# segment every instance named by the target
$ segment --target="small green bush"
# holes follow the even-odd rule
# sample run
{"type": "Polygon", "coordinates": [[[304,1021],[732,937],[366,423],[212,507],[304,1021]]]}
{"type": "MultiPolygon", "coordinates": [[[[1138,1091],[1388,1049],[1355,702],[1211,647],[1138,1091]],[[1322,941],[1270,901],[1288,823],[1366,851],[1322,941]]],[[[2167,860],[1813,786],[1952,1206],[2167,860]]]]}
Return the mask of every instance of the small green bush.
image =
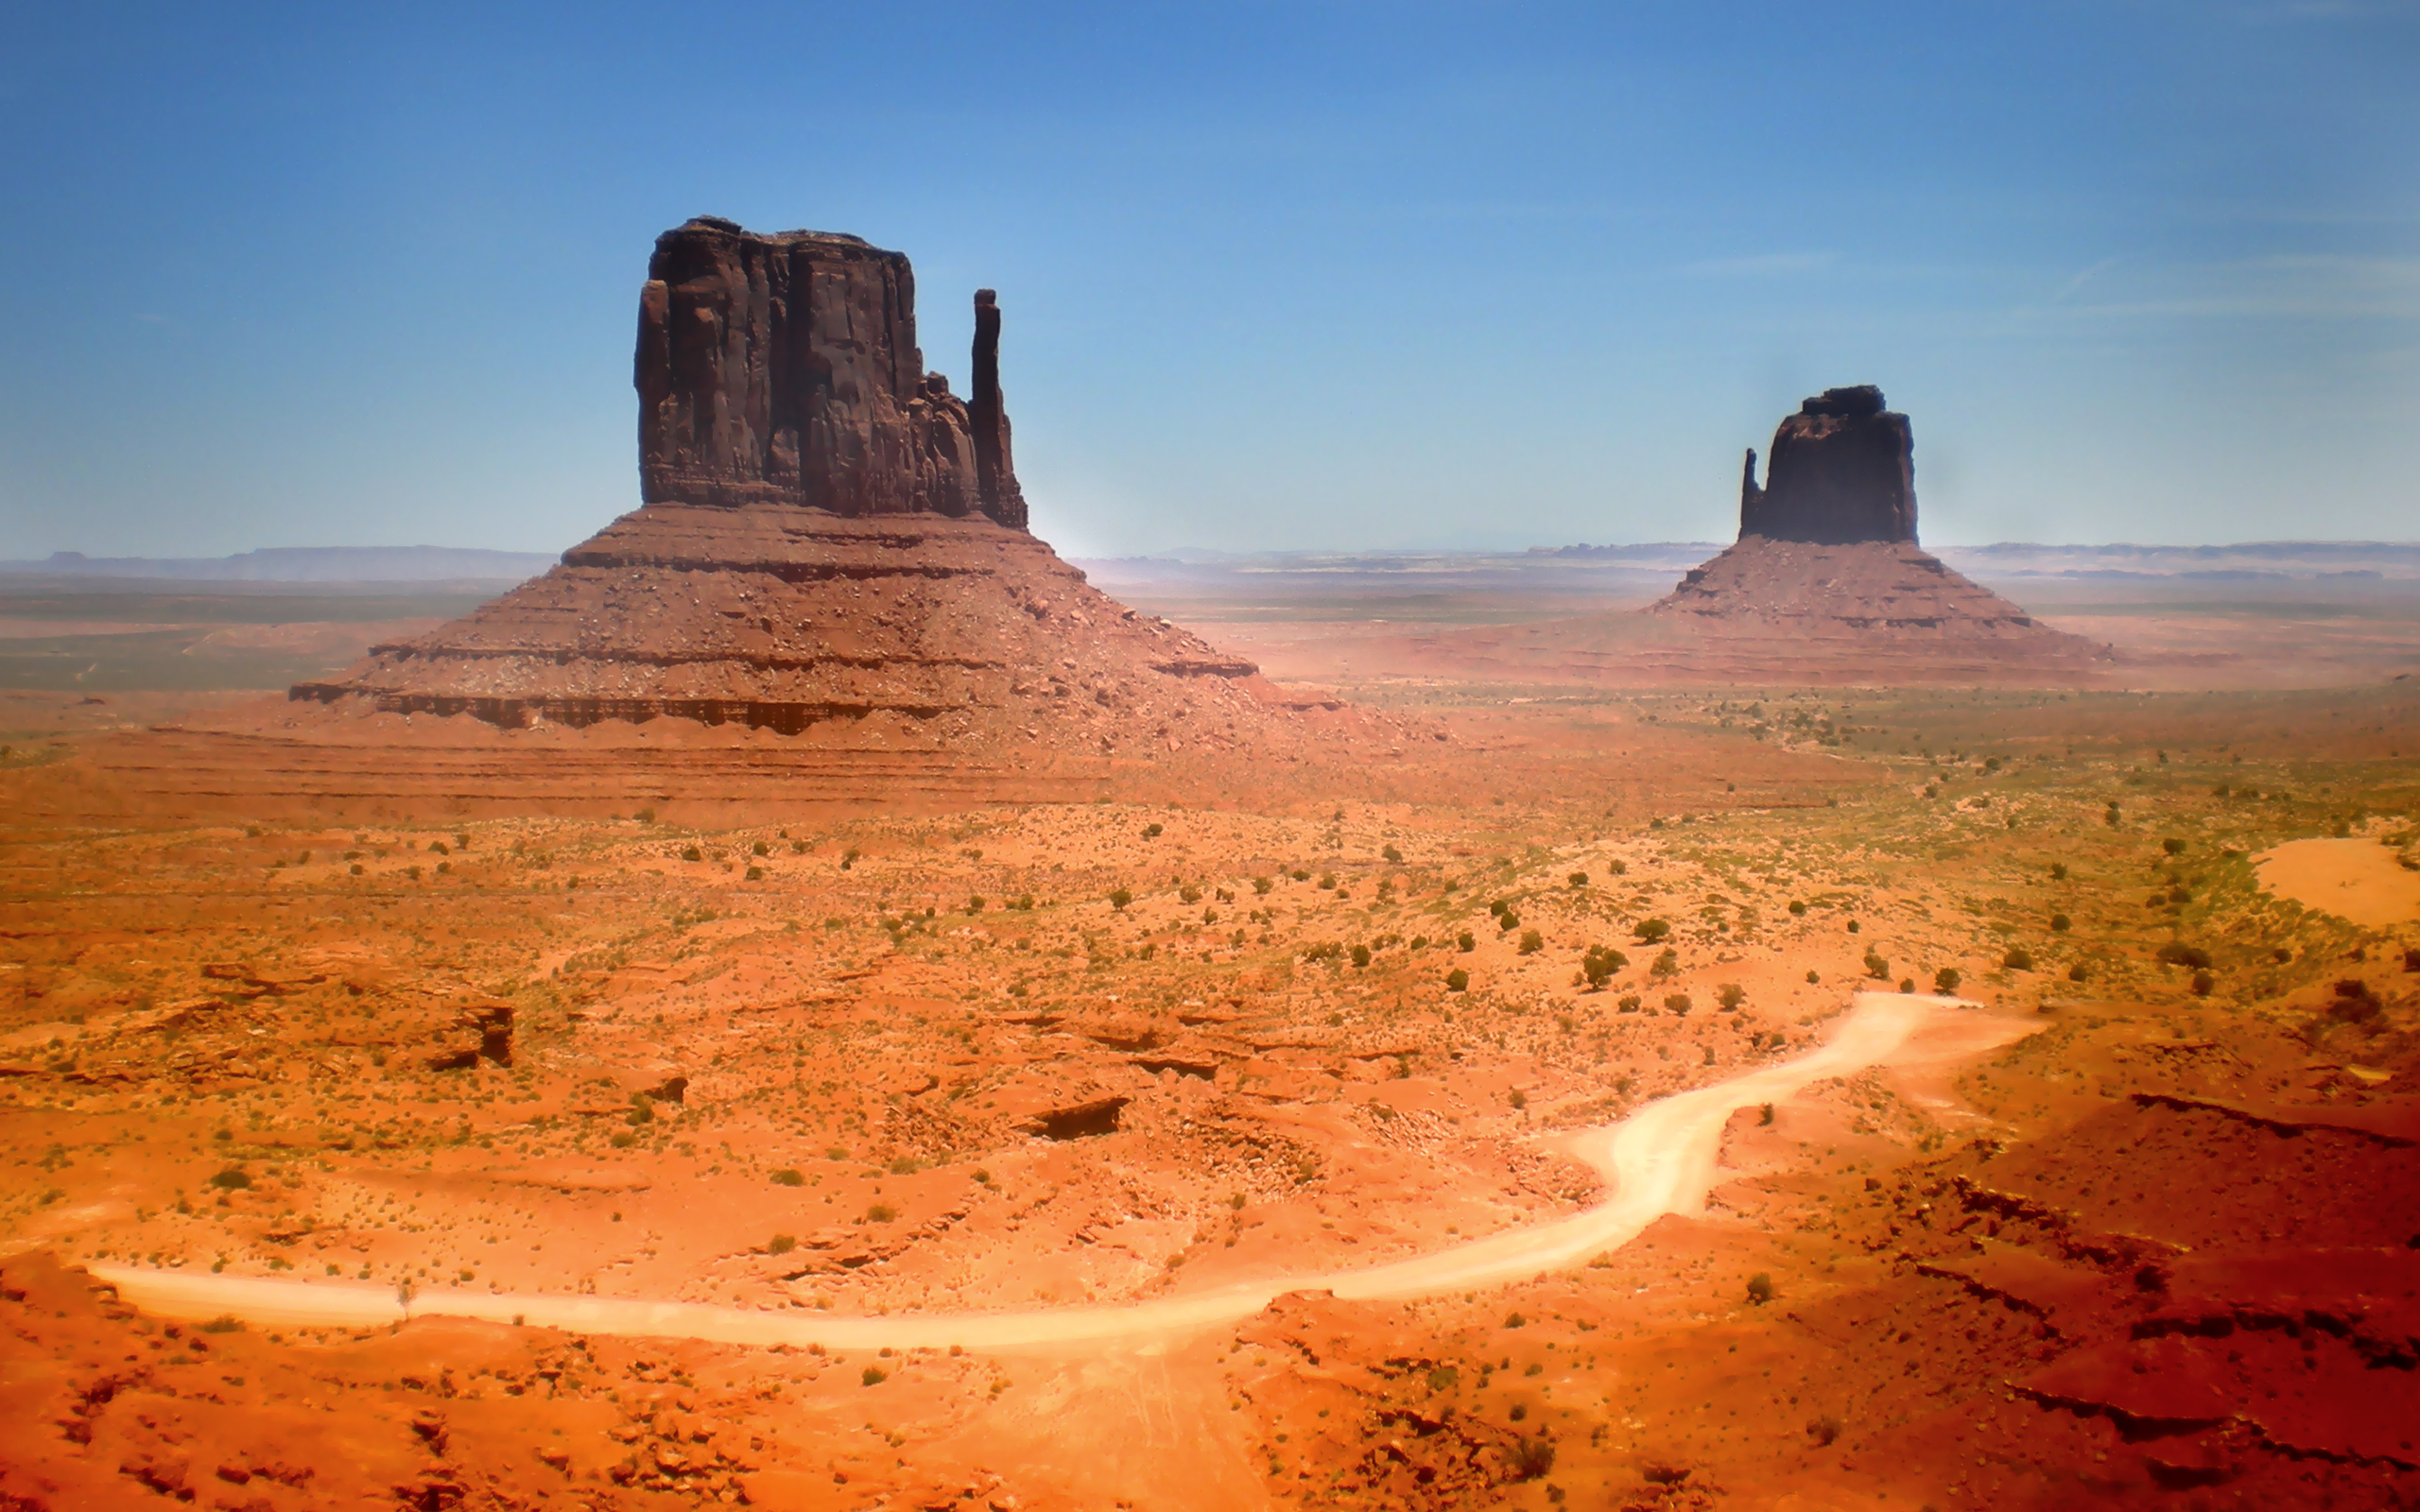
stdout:
{"type": "Polygon", "coordinates": [[[1955,994],[1963,980],[1962,974],[1955,967],[1944,967],[1935,971],[1933,981],[1934,991],[1938,994],[1945,995],[1955,994]]]}
{"type": "Polygon", "coordinates": [[[1467,954],[1476,948],[1476,938],[1470,932],[1462,932],[1457,937],[1456,943],[1458,951],[1467,954]]]}
{"type": "Polygon", "coordinates": [[[1131,889],[1121,886],[1112,891],[1107,897],[1115,909],[1123,910],[1131,904],[1133,897],[1131,889]]]}
{"type": "Polygon", "coordinates": [[[798,1187],[804,1185],[804,1178],[802,1172],[794,1168],[781,1168],[770,1173],[770,1180],[775,1184],[790,1187],[798,1187]]]}
{"type": "Polygon", "coordinates": [[[1517,949],[1519,954],[1525,955],[1536,954],[1543,950],[1545,943],[1541,933],[1534,929],[1525,930],[1520,938],[1517,949]]]}
{"type": "Polygon", "coordinates": [[[1743,1005],[1747,996],[1745,989],[1737,984],[1724,984],[1718,990],[1718,1002],[1724,1012],[1737,1012],[1743,1005]]]}
{"type": "Polygon", "coordinates": [[[889,1373],[879,1366],[868,1366],[861,1372],[861,1384],[866,1387],[871,1387],[881,1383],[889,1379],[889,1373]]]}
{"type": "Polygon", "coordinates": [[[1351,958],[1355,968],[1367,968],[1373,959],[1370,948],[1364,944],[1356,944],[1350,950],[1351,958]]]}
{"type": "Polygon", "coordinates": [[[1651,918],[1639,921],[1634,927],[1635,939],[1643,943],[1653,944],[1668,938],[1671,933],[1671,926],[1668,921],[1660,918],[1651,918]]]}
{"type": "Polygon", "coordinates": [[[1887,980],[1889,976],[1889,962],[1875,950],[1869,947],[1863,957],[1862,963],[1868,977],[1876,980],[1887,980]]]}
{"type": "Polygon", "coordinates": [[[1444,979],[1444,985],[1449,991],[1458,993],[1467,990],[1470,979],[1468,971],[1459,967],[1448,972],[1444,979]]]}
{"type": "Polygon", "coordinates": [[[1626,994],[1617,1000],[1617,1012],[1627,1014],[1639,1012],[1643,1005],[1643,999],[1635,994],[1626,994]]]}
{"type": "Polygon", "coordinates": [[[1686,1016],[1693,1008],[1692,999],[1685,993],[1673,993],[1666,996],[1663,1000],[1663,1005],[1666,1010],[1679,1016],[1686,1016]]]}

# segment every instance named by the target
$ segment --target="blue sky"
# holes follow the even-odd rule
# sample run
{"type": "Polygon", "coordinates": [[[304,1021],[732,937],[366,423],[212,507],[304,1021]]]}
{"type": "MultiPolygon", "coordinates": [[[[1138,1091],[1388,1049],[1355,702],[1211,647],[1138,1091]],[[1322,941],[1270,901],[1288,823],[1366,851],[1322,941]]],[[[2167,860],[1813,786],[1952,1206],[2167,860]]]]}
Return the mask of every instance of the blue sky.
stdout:
{"type": "Polygon", "coordinates": [[[1823,386],[1875,381],[1914,420],[1925,539],[1937,543],[2420,537],[2420,3],[1369,5],[1297,3],[1202,6],[78,6],[15,13],[0,77],[0,554],[214,554],[265,545],[424,542],[556,551],[634,504],[633,307],[653,235],[693,214],[856,232],[915,260],[927,361],[965,387],[968,290],[997,286],[1008,319],[1003,371],[1037,530],[1070,553],[1728,539],[1739,454],[1823,386]]]}

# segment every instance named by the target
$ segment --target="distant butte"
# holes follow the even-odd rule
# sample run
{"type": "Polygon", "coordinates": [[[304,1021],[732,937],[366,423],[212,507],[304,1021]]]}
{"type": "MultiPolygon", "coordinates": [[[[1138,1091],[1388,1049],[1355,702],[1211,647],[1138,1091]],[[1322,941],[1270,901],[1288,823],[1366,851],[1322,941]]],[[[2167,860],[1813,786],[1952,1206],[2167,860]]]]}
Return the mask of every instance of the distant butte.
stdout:
{"type": "Polygon", "coordinates": [[[1805,673],[1809,680],[2068,680],[2109,661],[2107,648],[2040,624],[2018,606],[1970,580],[1918,547],[1912,430],[1907,416],[1889,410],[1878,387],[1827,388],[1780,423],[1772,442],[1766,483],[1756,484],[1753,449],[1743,471],[1738,541],[1690,573],[1646,613],[1697,632],[1693,646],[1666,648],[1659,657],[1708,672],[1758,679],[1805,673]]]}

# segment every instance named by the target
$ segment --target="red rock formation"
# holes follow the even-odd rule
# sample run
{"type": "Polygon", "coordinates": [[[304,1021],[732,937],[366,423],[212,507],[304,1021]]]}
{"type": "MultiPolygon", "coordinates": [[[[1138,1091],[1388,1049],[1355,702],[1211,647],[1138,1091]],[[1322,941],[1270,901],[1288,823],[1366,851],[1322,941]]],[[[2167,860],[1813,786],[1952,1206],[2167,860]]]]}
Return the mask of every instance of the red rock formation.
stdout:
{"type": "Polygon", "coordinates": [[[1025,527],[1024,505],[1010,466],[996,373],[997,311],[987,291],[978,301],[977,355],[981,430],[941,374],[925,372],[916,336],[913,275],[906,257],[846,235],[807,232],[758,234],[714,217],[699,217],[659,238],[641,297],[634,380],[640,398],[641,495],[647,503],[802,505],[850,517],[921,512],[960,517],[978,510],[1013,528],[1025,527]]]}
{"type": "Polygon", "coordinates": [[[1885,410],[1882,390],[1871,385],[1833,388],[1805,401],[1799,413],[1784,419],[1772,441],[1766,487],[1754,482],[1755,453],[1748,451],[1742,482],[1740,536],[1825,544],[1875,541],[1914,543],[1917,539],[1911,431],[1906,415],[1885,410]]]}

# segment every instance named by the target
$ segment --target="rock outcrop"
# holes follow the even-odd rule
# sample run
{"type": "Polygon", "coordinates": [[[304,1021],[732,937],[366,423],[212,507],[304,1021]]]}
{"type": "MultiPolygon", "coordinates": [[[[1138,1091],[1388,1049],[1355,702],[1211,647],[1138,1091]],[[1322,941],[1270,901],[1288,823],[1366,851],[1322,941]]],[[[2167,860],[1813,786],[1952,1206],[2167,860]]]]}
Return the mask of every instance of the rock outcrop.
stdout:
{"type": "Polygon", "coordinates": [[[1784,420],[1775,433],[1765,487],[1756,486],[1753,450],[1743,473],[1739,540],[1696,569],[1645,612],[1686,632],[1681,642],[1637,652],[1642,666],[1722,679],[1882,681],[2075,679],[2110,660],[2107,648],[2041,625],[2018,606],[1966,578],[1917,546],[1911,428],[1906,416],[1887,410],[1878,387],[1830,388],[1784,420]]]}
{"type": "Polygon", "coordinates": [[[700,216],[658,238],[640,302],[634,380],[639,398],[641,498],[648,504],[773,504],[818,508],[846,517],[927,512],[957,518],[977,512],[1021,530],[1027,520],[1008,451],[1008,424],[997,383],[998,308],[989,289],[977,295],[975,410],[950,392],[945,377],[925,371],[917,339],[913,275],[907,258],[846,235],[809,232],[753,234],[726,220],[700,216]]]}
{"type": "Polygon", "coordinates": [[[1772,439],[1766,485],[1755,484],[1755,452],[1747,452],[1741,489],[1740,536],[1835,545],[1870,541],[1915,543],[1917,538],[1911,430],[1907,415],[1886,410],[1881,389],[1869,385],[1833,388],[1804,402],[1801,411],[1783,420],[1772,439]]]}
{"type": "Polygon", "coordinates": [[[863,767],[866,787],[899,782],[900,760],[968,766],[1307,750],[1355,722],[1304,707],[1189,632],[1115,603],[1028,532],[999,378],[1000,307],[990,289],[975,294],[972,404],[922,366],[908,261],[852,237],[802,231],[766,236],[700,217],[660,238],[641,294],[636,360],[642,505],[572,550],[548,573],[419,638],[378,645],[340,677],[293,686],[279,738],[427,745],[429,721],[512,731],[596,732],[585,747],[614,746],[605,729],[667,723],[692,743],[719,729],[775,732],[832,769],[863,767]]]}

